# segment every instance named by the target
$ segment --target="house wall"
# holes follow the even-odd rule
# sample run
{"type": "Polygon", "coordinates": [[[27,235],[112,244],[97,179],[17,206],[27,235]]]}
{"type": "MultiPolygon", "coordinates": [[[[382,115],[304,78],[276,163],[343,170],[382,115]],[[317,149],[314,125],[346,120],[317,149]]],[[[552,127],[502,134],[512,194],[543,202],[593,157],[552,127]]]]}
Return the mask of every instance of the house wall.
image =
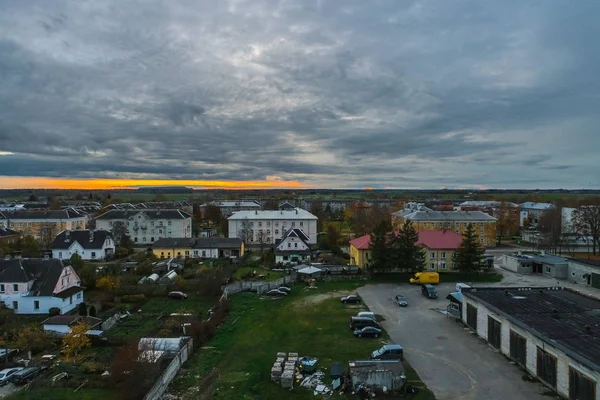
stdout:
{"type": "Polygon", "coordinates": [[[78,218],[64,219],[17,219],[7,218],[4,223],[6,227],[19,232],[24,236],[30,235],[37,239],[41,238],[42,227],[50,227],[51,231],[56,234],[64,230],[81,230],[86,229],[86,217],[83,216],[78,218]]]}
{"type": "Polygon", "coordinates": [[[140,213],[135,215],[130,219],[96,219],[97,229],[102,230],[112,231],[113,225],[118,222],[122,222],[125,226],[127,235],[129,235],[134,243],[141,244],[151,244],[161,238],[192,238],[191,218],[179,219],[155,219],[147,218],[144,214],[140,213]]]}
{"type": "Polygon", "coordinates": [[[558,279],[567,279],[568,271],[568,264],[558,264],[554,265],[548,264],[544,264],[542,270],[542,275],[558,279]]]}
{"type": "Polygon", "coordinates": [[[288,237],[284,239],[278,244],[277,249],[282,250],[280,251],[297,250],[308,250],[309,248],[302,240],[296,237],[288,237]]]}
{"type": "Polygon", "coordinates": [[[63,270],[61,275],[57,281],[54,289],[54,293],[58,293],[71,287],[80,285],[80,278],[71,266],[66,266],[63,270]]]}
{"type": "Polygon", "coordinates": [[[521,274],[528,274],[532,273],[532,261],[523,263],[518,261],[520,260],[516,258],[509,255],[503,255],[502,261],[502,265],[505,269],[521,274]]]}
{"type": "MultiPolygon", "coordinates": [[[[187,248],[153,248],[152,251],[155,256],[160,259],[167,259],[173,257],[210,258],[219,258],[222,250],[224,256],[228,257],[232,254],[234,249],[229,248],[225,249],[221,249],[216,247],[208,248],[193,248],[195,249],[187,248]]],[[[239,257],[243,257],[245,249],[243,243],[237,250],[239,253],[239,257]]]]}
{"type": "Polygon", "coordinates": [[[555,357],[557,361],[557,386],[554,388],[561,397],[569,398],[569,367],[579,371],[589,378],[596,382],[596,398],[600,400],[600,371],[594,371],[578,362],[550,344],[543,341],[528,331],[512,324],[509,320],[487,308],[487,307],[473,299],[465,298],[462,304],[462,321],[466,326],[467,312],[467,303],[477,307],[477,335],[487,341],[488,339],[488,315],[501,323],[501,353],[510,358],[510,331],[512,330],[526,339],[526,370],[532,376],[537,377],[537,348],[539,347],[555,357]]]}
{"type": "Polygon", "coordinates": [[[4,302],[7,308],[14,309],[13,305],[13,301],[18,301],[18,307],[15,311],[16,314],[48,314],[50,309],[54,307],[59,308],[62,314],[68,313],[76,308],[78,304],[84,301],[83,291],[81,291],[65,299],[49,296],[41,296],[37,297],[31,296],[24,296],[20,294],[4,295],[0,293],[0,302],[4,302]],[[35,309],[35,301],[39,301],[39,309],[35,309]]]}
{"type": "Polygon", "coordinates": [[[567,275],[567,279],[571,282],[587,285],[591,285],[591,277],[589,283],[587,277],[584,277],[584,275],[590,275],[593,273],[600,273],[600,268],[569,260],[568,263],[567,275]]]}
{"type": "Polygon", "coordinates": [[[447,272],[455,269],[453,258],[456,250],[450,249],[431,249],[424,246],[423,248],[425,252],[425,264],[426,262],[425,271],[447,272]]]}
{"type": "Polygon", "coordinates": [[[250,242],[245,244],[248,245],[258,242],[258,232],[261,230],[266,233],[267,238],[266,243],[273,244],[279,239],[291,228],[299,228],[306,234],[309,239],[308,244],[317,244],[317,220],[309,219],[275,219],[271,220],[263,219],[229,219],[228,224],[229,238],[239,238],[245,224],[248,223],[248,228],[254,232],[250,242]]]}
{"type": "MultiPolygon", "coordinates": [[[[480,239],[480,245],[487,247],[496,247],[496,221],[487,221],[483,222],[469,221],[462,221],[458,220],[453,222],[443,221],[412,221],[414,227],[417,232],[422,231],[427,231],[447,229],[453,230],[462,236],[469,223],[472,223],[476,234],[480,239]]],[[[396,230],[404,222],[404,218],[398,217],[392,217],[392,224],[396,230]]]]}
{"type": "Polygon", "coordinates": [[[358,266],[364,268],[368,266],[370,253],[369,250],[360,250],[350,244],[349,255],[350,253],[350,263],[358,266]]]}

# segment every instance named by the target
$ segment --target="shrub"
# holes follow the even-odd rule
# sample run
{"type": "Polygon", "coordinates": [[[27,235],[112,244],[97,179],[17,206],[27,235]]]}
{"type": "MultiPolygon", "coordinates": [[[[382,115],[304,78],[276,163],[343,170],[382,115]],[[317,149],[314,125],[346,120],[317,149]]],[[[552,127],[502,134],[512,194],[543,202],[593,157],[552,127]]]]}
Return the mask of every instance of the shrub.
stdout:
{"type": "Polygon", "coordinates": [[[130,295],[125,295],[121,297],[121,302],[124,303],[138,303],[142,302],[146,300],[146,296],[143,294],[128,294],[130,295]]]}
{"type": "Polygon", "coordinates": [[[114,276],[103,276],[96,281],[96,287],[100,289],[110,290],[114,290],[115,289],[119,286],[119,282],[118,277],[114,276]]]}
{"type": "Polygon", "coordinates": [[[85,362],[80,366],[80,370],[85,373],[102,373],[106,369],[104,365],[98,362],[85,362]]]}
{"type": "Polygon", "coordinates": [[[60,308],[56,307],[53,307],[49,309],[49,315],[50,317],[58,315],[60,315],[60,308]]]}

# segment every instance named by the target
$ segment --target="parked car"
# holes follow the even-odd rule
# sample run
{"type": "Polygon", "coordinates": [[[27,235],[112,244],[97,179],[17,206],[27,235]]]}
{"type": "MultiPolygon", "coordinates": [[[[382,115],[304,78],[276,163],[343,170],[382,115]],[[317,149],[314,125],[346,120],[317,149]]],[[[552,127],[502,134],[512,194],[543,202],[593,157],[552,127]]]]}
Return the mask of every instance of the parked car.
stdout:
{"type": "Polygon", "coordinates": [[[287,293],[278,289],[274,289],[270,290],[265,293],[263,293],[267,296],[271,296],[280,297],[287,296],[287,293]]]}
{"type": "Polygon", "coordinates": [[[395,296],[394,301],[401,307],[407,307],[408,305],[408,303],[406,297],[403,295],[400,294],[395,296]]]}
{"type": "Polygon", "coordinates": [[[359,295],[350,295],[348,296],[342,297],[341,300],[342,303],[359,303],[362,301],[359,295]]]}
{"type": "Polygon", "coordinates": [[[355,316],[357,317],[370,318],[374,320],[376,320],[376,317],[374,313],[369,311],[360,311],[362,312],[357,312],[359,313],[355,316]]]}
{"type": "Polygon", "coordinates": [[[285,286],[280,286],[282,287],[277,288],[277,290],[287,293],[290,293],[291,289],[290,288],[285,286]]]}
{"type": "Polygon", "coordinates": [[[361,329],[358,329],[354,331],[354,335],[358,337],[371,337],[378,338],[381,334],[382,330],[378,328],[369,326],[370,327],[365,327],[361,329]]]}
{"type": "Polygon", "coordinates": [[[469,289],[472,287],[464,283],[456,283],[456,291],[458,292],[462,292],[462,289],[469,289]]]}
{"type": "Polygon", "coordinates": [[[350,320],[350,329],[355,330],[359,330],[365,327],[374,327],[380,329],[381,329],[381,327],[379,323],[373,319],[369,317],[351,317],[350,320]]]}
{"type": "Polygon", "coordinates": [[[0,386],[2,386],[6,385],[9,381],[9,377],[13,374],[23,369],[23,367],[17,367],[13,368],[10,368],[4,369],[0,371],[0,386]]]}
{"type": "Polygon", "coordinates": [[[28,367],[14,373],[9,377],[9,381],[16,385],[23,385],[33,380],[36,376],[42,372],[44,368],[40,367],[28,367]]]}
{"type": "Polygon", "coordinates": [[[431,299],[436,299],[437,297],[437,292],[434,286],[433,286],[429,284],[424,284],[426,285],[422,285],[422,289],[421,290],[423,295],[428,298],[431,299]]]}
{"type": "Polygon", "coordinates": [[[370,358],[379,360],[394,359],[398,359],[403,360],[403,347],[397,344],[389,344],[383,346],[379,349],[372,352],[370,358]]]}
{"type": "Polygon", "coordinates": [[[188,295],[180,291],[172,291],[174,292],[169,292],[168,297],[170,299],[187,299],[188,295]]]}

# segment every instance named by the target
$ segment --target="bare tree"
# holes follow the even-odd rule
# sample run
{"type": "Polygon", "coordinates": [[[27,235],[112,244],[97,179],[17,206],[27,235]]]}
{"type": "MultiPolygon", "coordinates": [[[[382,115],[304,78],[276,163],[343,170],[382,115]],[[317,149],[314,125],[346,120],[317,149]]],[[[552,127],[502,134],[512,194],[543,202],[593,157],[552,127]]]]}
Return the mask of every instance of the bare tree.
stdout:
{"type": "Polygon", "coordinates": [[[496,216],[497,220],[496,225],[496,240],[497,244],[501,244],[502,239],[515,233],[518,228],[519,224],[518,217],[518,209],[517,209],[506,202],[502,202],[499,206],[496,212],[496,216]]]}
{"type": "Polygon", "coordinates": [[[553,208],[544,212],[541,216],[539,221],[538,228],[542,235],[542,245],[555,253],[562,253],[563,236],[562,215],[562,207],[557,205],[553,208]]]}
{"type": "Polygon", "coordinates": [[[592,240],[592,244],[593,254],[596,256],[597,246],[600,246],[600,200],[596,200],[594,204],[588,205],[583,205],[573,211],[573,225],[577,233],[578,233],[582,236],[591,236],[592,240]]]}
{"type": "Polygon", "coordinates": [[[261,254],[264,252],[264,248],[268,243],[270,238],[268,237],[267,232],[262,229],[259,229],[256,236],[256,239],[259,245],[260,250],[261,254]]]}
{"type": "Polygon", "coordinates": [[[254,234],[251,228],[250,221],[246,218],[244,218],[241,223],[241,227],[239,228],[237,232],[237,236],[243,241],[245,245],[249,245],[252,241],[254,234]]]}
{"type": "Polygon", "coordinates": [[[111,233],[113,237],[113,238],[117,245],[121,245],[122,240],[125,235],[126,237],[126,229],[127,231],[125,224],[121,221],[117,221],[113,223],[111,233]]]}
{"type": "Polygon", "coordinates": [[[50,246],[54,239],[57,233],[57,229],[55,223],[45,223],[41,227],[39,232],[40,242],[41,245],[46,248],[50,246]]]}

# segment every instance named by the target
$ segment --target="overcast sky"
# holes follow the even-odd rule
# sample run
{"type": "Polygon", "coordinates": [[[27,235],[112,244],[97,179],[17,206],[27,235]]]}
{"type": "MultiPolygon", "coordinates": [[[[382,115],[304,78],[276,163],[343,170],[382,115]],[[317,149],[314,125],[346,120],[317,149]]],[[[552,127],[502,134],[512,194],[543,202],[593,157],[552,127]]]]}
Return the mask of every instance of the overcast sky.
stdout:
{"type": "Polygon", "coordinates": [[[221,0],[9,1],[0,1],[0,175],[73,178],[121,178],[219,180],[289,180],[322,187],[508,188],[599,188],[600,106],[599,1],[532,0],[320,1],[221,0]]]}

